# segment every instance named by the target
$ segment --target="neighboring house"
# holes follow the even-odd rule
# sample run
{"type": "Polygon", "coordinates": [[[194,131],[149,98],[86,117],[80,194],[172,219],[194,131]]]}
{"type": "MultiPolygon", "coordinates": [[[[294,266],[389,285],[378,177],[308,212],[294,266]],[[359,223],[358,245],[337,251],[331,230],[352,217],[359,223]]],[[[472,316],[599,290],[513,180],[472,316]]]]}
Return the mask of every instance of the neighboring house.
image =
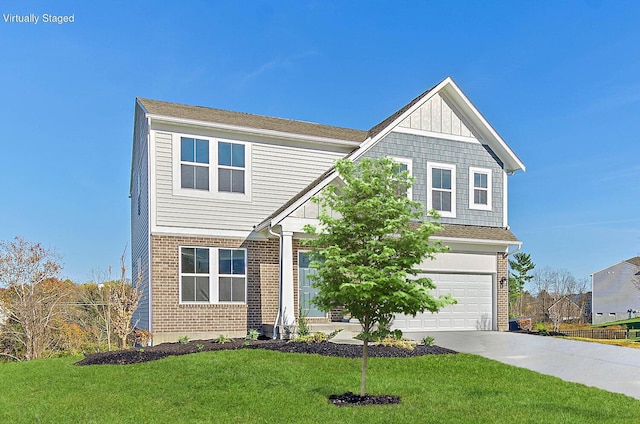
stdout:
{"type": "Polygon", "coordinates": [[[144,296],[134,320],[154,334],[154,343],[184,337],[244,336],[249,329],[259,329],[270,335],[296,323],[299,308],[313,321],[324,322],[341,319],[337,313],[326,314],[314,308],[307,249],[300,245],[304,224],[317,222],[318,206],[309,200],[323,188],[339,179],[332,167],[335,159],[390,156],[403,163],[417,180],[408,196],[440,211],[444,229],[435,236],[452,249],[424,262],[420,268],[437,283],[436,294],[449,293],[459,301],[436,314],[426,313],[415,317],[397,316],[393,326],[406,330],[508,330],[507,256],[522,245],[509,229],[507,177],[525,166],[449,77],[367,131],[142,99],[136,99],[131,178],[132,272],[134,282],[139,280],[144,296]]]}
{"type": "Polygon", "coordinates": [[[548,313],[553,321],[555,317],[560,322],[569,322],[578,321],[582,319],[584,315],[583,308],[579,303],[580,299],[580,295],[567,295],[554,302],[548,309],[548,313]]]}
{"type": "Polygon", "coordinates": [[[603,269],[592,274],[592,324],[598,324],[631,318],[629,313],[640,309],[640,256],[636,256],[603,269]]]}

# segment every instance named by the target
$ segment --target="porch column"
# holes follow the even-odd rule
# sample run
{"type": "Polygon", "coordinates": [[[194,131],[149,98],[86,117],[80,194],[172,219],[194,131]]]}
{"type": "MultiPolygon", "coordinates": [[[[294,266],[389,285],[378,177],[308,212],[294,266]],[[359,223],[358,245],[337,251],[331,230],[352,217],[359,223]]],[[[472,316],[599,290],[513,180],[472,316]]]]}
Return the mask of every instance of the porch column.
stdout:
{"type": "Polygon", "coordinates": [[[292,240],[293,232],[286,231],[282,231],[281,238],[282,245],[280,262],[281,266],[280,272],[281,278],[281,290],[282,296],[281,313],[282,325],[294,325],[296,321],[295,316],[295,302],[293,270],[293,253],[292,240]]]}

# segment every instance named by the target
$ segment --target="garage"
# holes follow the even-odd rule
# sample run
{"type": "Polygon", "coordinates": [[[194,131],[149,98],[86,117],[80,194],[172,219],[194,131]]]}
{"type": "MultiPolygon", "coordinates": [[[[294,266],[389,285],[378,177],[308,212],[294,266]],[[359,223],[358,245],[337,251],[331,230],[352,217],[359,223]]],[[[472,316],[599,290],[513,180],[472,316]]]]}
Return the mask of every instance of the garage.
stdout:
{"type": "Polygon", "coordinates": [[[433,314],[428,312],[413,317],[409,315],[397,315],[391,328],[399,329],[404,332],[419,331],[487,330],[494,330],[493,281],[493,274],[463,274],[441,273],[424,273],[418,277],[428,277],[436,284],[434,295],[450,294],[459,302],[454,305],[450,305],[433,314]]]}

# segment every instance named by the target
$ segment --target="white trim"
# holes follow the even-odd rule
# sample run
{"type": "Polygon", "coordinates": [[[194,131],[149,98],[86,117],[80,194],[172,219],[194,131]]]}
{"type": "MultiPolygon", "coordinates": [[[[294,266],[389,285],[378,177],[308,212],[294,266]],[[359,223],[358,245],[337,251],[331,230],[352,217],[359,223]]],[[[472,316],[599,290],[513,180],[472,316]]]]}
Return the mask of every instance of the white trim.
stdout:
{"type": "Polygon", "coordinates": [[[502,172],[503,190],[503,226],[504,228],[508,228],[508,176],[507,172],[503,170],[502,172]]]}
{"type": "Polygon", "coordinates": [[[481,210],[492,211],[492,200],[493,192],[492,187],[493,183],[492,178],[492,171],[491,169],[475,167],[469,167],[469,209],[477,210],[481,210]],[[487,196],[487,205],[479,204],[475,204],[475,173],[479,174],[483,174],[487,176],[487,186],[486,190],[487,196]]]}
{"type": "MultiPolygon", "coordinates": [[[[205,305],[209,304],[218,305],[246,305],[248,297],[247,289],[248,287],[248,254],[246,248],[239,248],[220,246],[213,247],[211,246],[204,246],[180,245],[178,248],[178,264],[179,272],[178,279],[179,305],[205,305]],[[182,248],[203,249],[209,250],[209,273],[189,273],[188,276],[207,276],[209,279],[209,301],[182,301],[182,279],[183,275],[182,268],[182,248]],[[240,279],[240,275],[230,274],[220,274],[218,270],[219,258],[219,250],[244,251],[244,269],[245,273],[241,276],[244,278],[244,302],[222,301],[219,300],[219,281],[220,277],[235,276],[240,279]]],[[[196,266],[194,261],[194,267],[196,266]]]]}
{"type": "MultiPolygon", "coordinates": [[[[448,164],[432,162],[427,162],[427,179],[426,183],[427,189],[427,210],[433,209],[432,190],[435,190],[432,186],[432,169],[442,169],[451,171],[451,211],[438,211],[441,217],[456,218],[456,198],[457,194],[456,171],[456,164],[448,164]]],[[[437,189],[444,192],[447,189],[437,189]]]]}
{"type": "Polygon", "coordinates": [[[250,202],[252,190],[252,165],[251,161],[252,153],[252,144],[246,141],[236,140],[219,137],[208,137],[184,133],[172,132],[172,153],[171,157],[172,163],[172,194],[177,197],[182,197],[210,199],[222,199],[227,201],[250,202]],[[181,163],[180,156],[181,149],[180,145],[182,137],[189,138],[195,138],[209,141],[209,190],[185,189],[181,187],[180,174],[180,167],[181,163]],[[237,144],[241,144],[245,146],[245,168],[244,166],[245,193],[240,193],[222,192],[218,191],[218,142],[237,144]]]}
{"type": "Polygon", "coordinates": [[[229,230],[217,229],[192,228],[180,227],[158,226],[153,226],[151,233],[154,236],[164,235],[169,236],[201,236],[227,238],[246,239],[266,239],[267,237],[254,231],[229,230]]]}
{"type": "Polygon", "coordinates": [[[155,187],[156,187],[155,178],[156,161],[155,154],[155,137],[151,135],[156,133],[151,130],[151,120],[147,117],[147,163],[147,254],[147,281],[148,303],[148,332],[153,333],[153,314],[152,277],[152,244],[151,240],[152,228],[155,222],[155,212],[156,208],[155,187]]]}
{"type": "MultiPolygon", "coordinates": [[[[410,177],[413,177],[413,171],[412,160],[411,158],[407,158],[395,156],[389,156],[389,157],[402,164],[407,165],[407,169],[410,177]]],[[[409,200],[413,200],[413,187],[412,187],[407,190],[407,196],[409,200]]]]}
{"type": "Polygon", "coordinates": [[[153,114],[147,114],[147,116],[153,119],[157,122],[163,122],[173,124],[177,124],[185,126],[197,126],[246,134],[251,134],[263,136],[271,138],[285,139],[295,141],[301,141],[313,143],[338,145],[343,146],[357,147],[362,143],[360,142],[323,137],[297,134],[279,131],[262,129],[224,124],[195,120],[181,118],[177,118],[153,114]]]}
{"type": "Polygon", "coordinates": [[[412,128],[398,126],[393,128],[392,132],[396,132],[420,136],[442,139],[457,141],[475,144],[482,144],[481,141],[474,137],[471,137],[458,135],[442,133],[424,130],[412,128]]]}

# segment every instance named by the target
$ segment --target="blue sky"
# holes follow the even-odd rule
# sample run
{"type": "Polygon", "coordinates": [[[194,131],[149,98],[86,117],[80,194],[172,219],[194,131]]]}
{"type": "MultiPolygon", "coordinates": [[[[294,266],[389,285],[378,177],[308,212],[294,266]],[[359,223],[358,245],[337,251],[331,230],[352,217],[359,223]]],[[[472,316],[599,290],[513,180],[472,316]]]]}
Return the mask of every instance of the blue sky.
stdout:
{"type": "Polygon", "coordinates": [[[137,96],[362,129],[368,129],[447,76],[451,76],[528,167],[510,178],[510,225],[538,267],[566,268],[578,278],[640,253],[640,2],[634,1],[434,1],[398,2],[252,1],[244,2],[56,1],[0,0],[2,14],[40,15],[38,24],[0,22],[0,107],[2,196],[0,200],[0,241],[18,235],[56,250],[63,256],[63,275],[77,282],[87,281],[93,271],[116,264],[129,239],[129,180],[134,100],[137,96]],[[74,23],[60,24],[42,22],[41,14],[74,15],[74,23]]]}

